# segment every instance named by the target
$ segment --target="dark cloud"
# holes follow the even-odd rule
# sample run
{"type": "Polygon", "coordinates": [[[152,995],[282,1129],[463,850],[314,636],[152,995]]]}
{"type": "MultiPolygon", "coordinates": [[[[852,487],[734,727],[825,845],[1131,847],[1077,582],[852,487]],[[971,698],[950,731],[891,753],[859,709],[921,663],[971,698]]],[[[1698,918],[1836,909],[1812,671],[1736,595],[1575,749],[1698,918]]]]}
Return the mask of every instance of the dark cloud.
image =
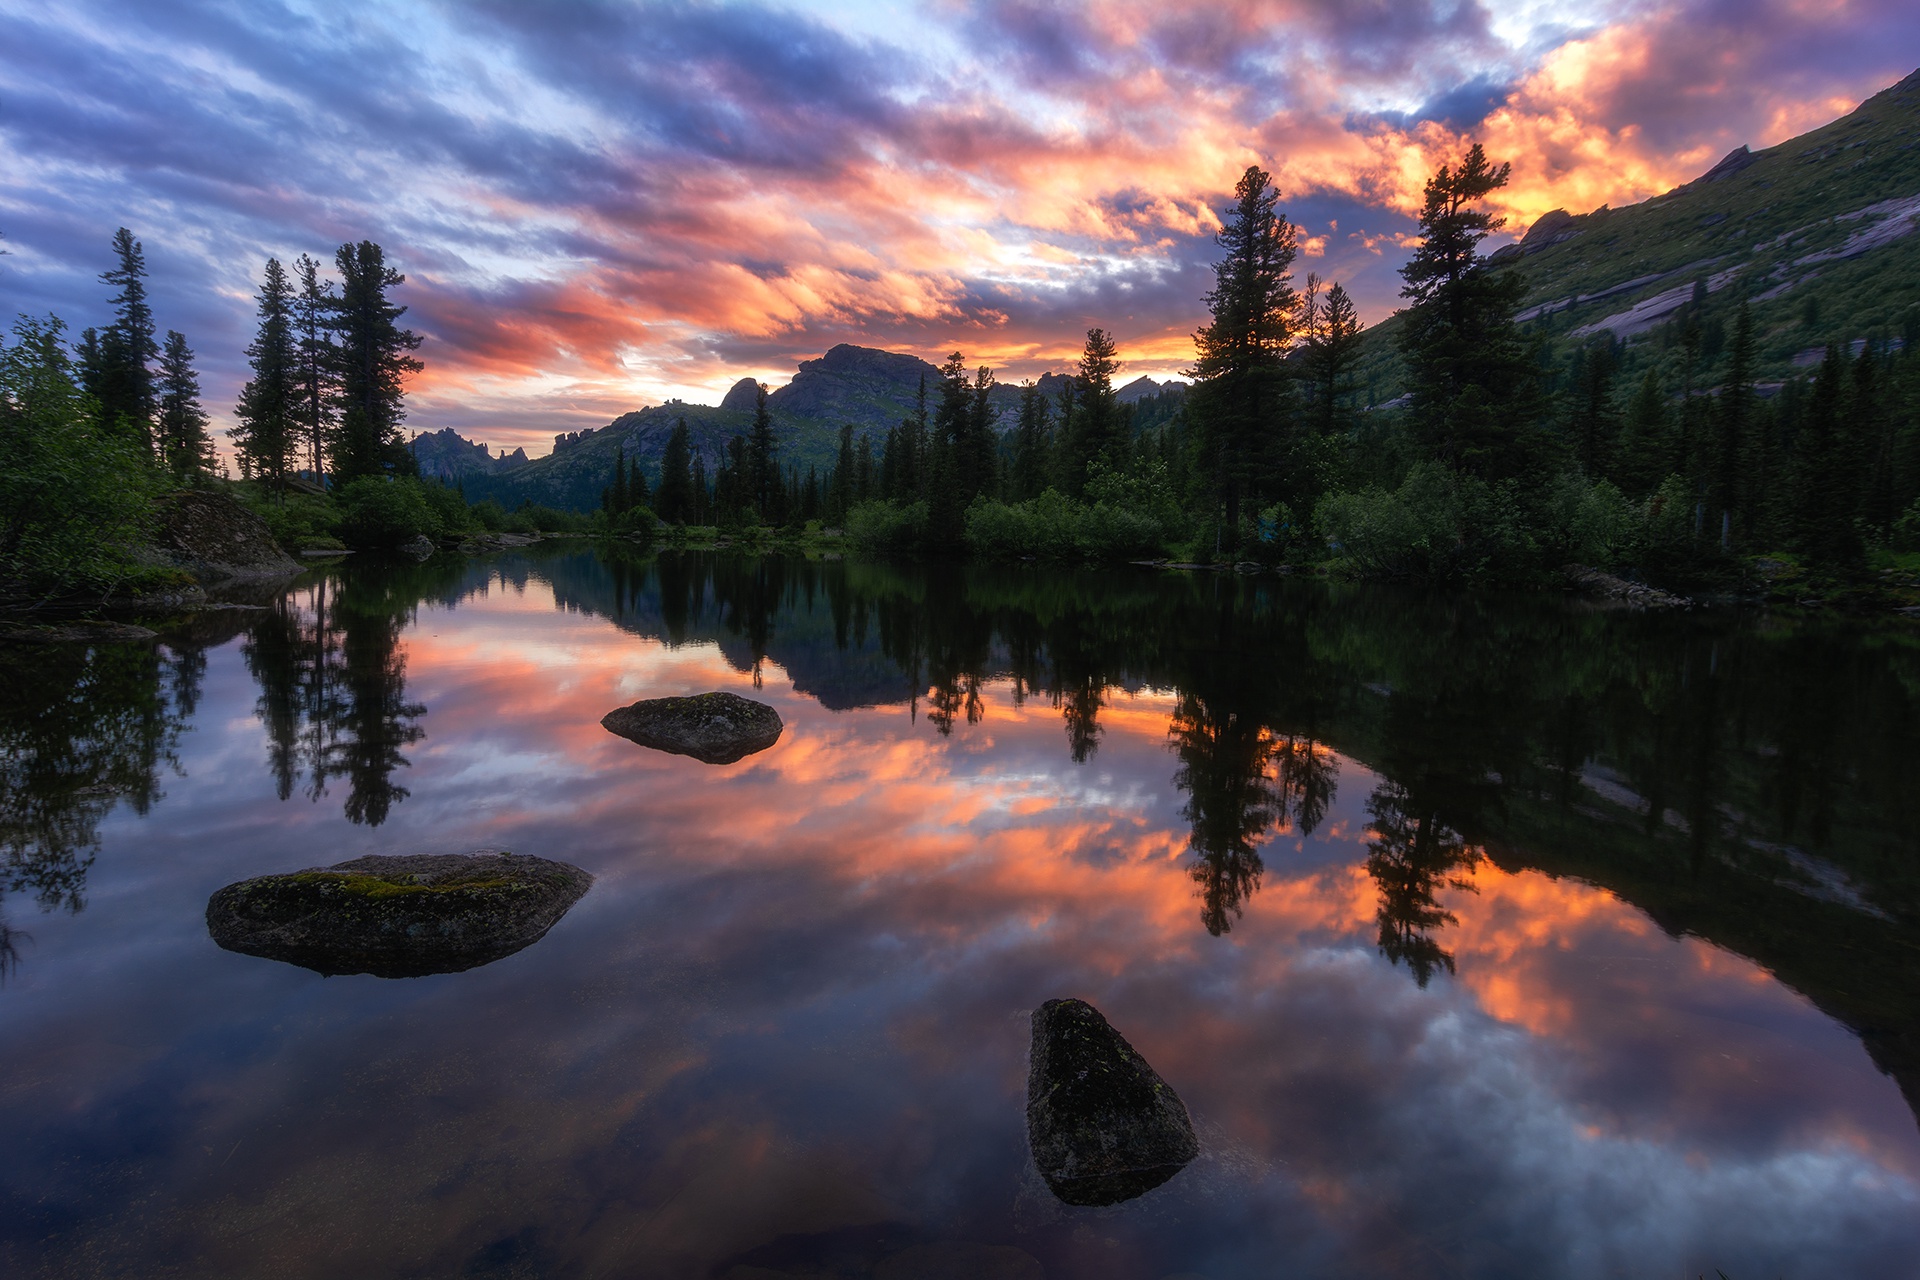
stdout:
{"type": "Polygon", "coordinates": [[[435,426],[475,379],[532,378],[570,388],[527,403],[545,435],[556,412],[598,417],[649,394],[624,358],[722,383],[732,360],[772,375],[840,340],[936,351],[961,343],[1034,372],[1099,322],[1167,368],[1185,362],[1179,340],[1201,320],[1212,216],[1245,163],[1273,168],[1314,253],[1298,265],[1344,281],[1376,318],[1395,303],[1412,149],[1451,145],[1447,134],[1505,124],[1515,156],[1548,178],[1614,191],[1597,153],[1664,175],[1664,156],[1721,150],[1898,77],[1911,54],[1910,21],[1890,5],[1853,5],[1817,15],[1780,0],[1702,0],[1631,11],[1589,39],[1573,87],[1534,78],[1554,49],[1509,49],[1480,0],[1235,0],[1190,11],[1126,0],[1068,6],[997,0],[909,13],[887,28],[763,5],[457,3],[326,7],[78,0],[11,15],[0,51],[0,223],[16,253],[0,262],[0,307],[60,313],[77,327],[105,319],[100,271],[114,227],[127,224],[146,242],[161,325],[183,328],[200,351],[213,407],[229,406],[241,380],[259,262],[372,237],[407,271],[411,321],[431,337],[420,426],[435,426]],[[1571,114],[1606,143],[1581,149],[1525,122],[1571,114]]]}

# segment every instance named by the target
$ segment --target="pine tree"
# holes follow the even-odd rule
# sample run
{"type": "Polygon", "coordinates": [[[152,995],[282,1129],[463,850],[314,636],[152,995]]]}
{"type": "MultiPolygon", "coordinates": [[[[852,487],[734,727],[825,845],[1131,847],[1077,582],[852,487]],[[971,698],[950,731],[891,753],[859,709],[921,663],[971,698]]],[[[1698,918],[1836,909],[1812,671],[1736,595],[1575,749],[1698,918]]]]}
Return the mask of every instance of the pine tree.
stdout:
{"type": "Polygon", "coordinates": [[[1608,338],[1575,350],[1572,358],[1567,399],[1566,432],[1574,457],[1589,478],[1597,478],[1607,474],[1611,464],[1618,424],[1612,384],[1620,361],[1613,342],[1608,338]]]}
{"type": "Polygon", "coordinates": [[[841,429],[836,463],[829,486],[827,520],[836,523],[843,521],[847,510],[853,505],[857,468],[853,439],[853,425],[845,422],[841,429]]]}
{"type": "Polygon", "coordinates": [[[333,469],[341,479],[409,471],[412,457],[402,437],[405,377],[424,368],[419,360],[407,354],[421,346],[421,337],[395,323],[407,310],[388,301],[387,291],[405,282],[405,276],[387,265],[382,248],[370,241],[340,246],[335,261],[341,276],[340,298],[332,318],[332,329],[340,337],[338,362],[340,415],[333,469]]]}
{"type": "Polygon", "coordinates": [[[1477,206],[1509,181],[1511,164],[1492,167],[1477,142],[1455,168],[1444,164],[1426,184],[1421,219],[1422,242],[1401,272],[1407,284],[1401,294],[1413,303],[1405,312],[1401,340],[1412,381],[1411,423],[1426,453],[1456,468],[1494,479],[1536,472],[1544,460],[1527,431],[1537,412],[1538,373],[1520,339],[1513,317],[1525,285],[1517,273],[1496,271],[1477,250],[1485,236],[1505,223],[1477,206]]]}
{"type": "Polygon", "coordinates": [[[1318,277],[1309,275],[1301,326],[1302,369],[1309,392],[1306,439],[1291,468],[1290,498],[1303,513],[1309,510],[1329,483],[1335,468],[1336,441],[1351,428],[1351,396],[1359,388],[1352,375],[1360,356],[1362,326],[1352,299],[1338,282],[1331,286],[1323,303],[1317,297],[1318,277]]]}
{"type": "Polygon", "coordinates": [[[177,476],[184,479],[211,473],[218,467],[213,444],[207,430],[209,419],[200,402],[199,378],[193,366],[193,354],[180,332],[168,330],[160,361],[158,430],[165,465],[177,476]]]}
{"type": "Polygon", "coordinates": [[[1298,252],[1292,223],[1277,210],[1278,195],[1265,171],[1250,165],[1236,186],[1234,206],[1227,210],[1215,242],[1226,254],[1215,266],[1215,286],[1205,297],[1213,319],[1195,335],[1197,357],[1190,374],[1196,381],[1191,404],[1210,469],[1213,495],[1224,507],[1228,538],[1238,530],[1242,503],[1266,480],[1275,437],[1285,430],[1288,411],[1283,360],[1293,335],[1292,324],[1297,302],[1289,271],[1298,252]]]}
{"type": "Polygon", "coordinates": [[[961,495],[958,455],[970,413],[970,393],[964,356],[956,350],[941,367],[940,401],[926,442],[925,462],[921,469],[922,492],[928,505],[928,533],[934,545],[948,549],[959,545],[963,531],[963,514],[967,502],[961,495]]]}
{"type": "Polygon", "coordinates": [[[1037,384],[1030,380],[1022,385],[1014,445],[1014,455],[1008,495],[1016,502],[1036,498],[1047,485],[1049,442],[1047,433],[1049,405],[1037,384]]]}
{"type": "Polygon", "coordinates": [[[1069,493],[1077,497],[1084,488],[1088,468],[1098,460],[1116,467],[1125,464],[1126,422],[1124,407],[1119,404],[1113,382],[1120,366],[1115,343],[1106,330],[1097,327],[1089,330],[1074,380],[1074,404],[1066,477],[1069,493]]]}
{"type": "Polygon", "coordinates": [[[776,456],[779,445],[772,426],[766,387],[762,384],[758,389],[754,422],[747,442],[744,469],[745,502],[764,523],[779,524],[783,516],[784,498],[776,456]]]}
{"type": "Polygon", "coordinates": [[[649,493],[646,479],[639,458],[629,461],[628,468],[627,493],[629,508],[647,507],[649,503],[649,493]]]}
{"type": "Polygon", "coordinates": [[[670,435],[663,454],[661,480],[656,513],[661,519],[670,523],[683,524],[691,522],[695,512],[692,474],[690,468],[690,437],[685,418],[681,417],[670,435]]]}
{"type": "Polygon", "coordinates": [[[1795,443],[1795,534],[1798,549],[1811,560],[1839,567],[1854,567],[1861,559],[1861,547],[1854,519],[1857,503],[1855,463],[1842,422],[1844,357],[1839,346],[1830,344],[1815,380],[1795,443]]]}
{"type": "Polygon", "coordinates": [[[339,352],[333,342],[328,324],[339,303],[331,282],[322,282],[319,261],[302,252],[294,266],[299,292],[293,305],[293,323],[296,337],[297,365],[295,392],[299,429],[315,482],[324,485],[324,459],[334,421],[338,387],[339,352]]]}
{"type": "Polygon", "coordinates": [[[708,477],[703,454],[695,453],[691,462],[690,489],[687,522],[696,525],[707,525],[712,523],[712,505],[708,477]]]}
{"type": "Polygon", "coordinates": [[[1722,549],[1729,547],[1736,529],[1743,537],[1747,530],[1750,497],[1742,483],[1752,449],[1756,399],[1753,390],[1754,342],[1750,309],[1743,299],[1738,311],[1727,374],[1717,401],[1715,450],[1707,497],[1710,516],[1719,520],[1722,549]]]}
{"type": "Polygon", "coordinates": [[[995,416],[990,397],[996,382],[991,370],[983,365],[978,368],[969,392],[965,425],[956,450],[956,469],[960,497],[963,507],[980,495],[994,491],[998,460],[998,438],[994,427],[995,416]]]}
{"type": "Polygon", "coordinates": [[[239,424],[231,431],[243,475],[270,483],[279,492],[296,454],[294,399],[296,361],[291,320],[292,289],[284,268],[276,258],[268,258],[258,298],[259,325],[256,338],[247,351],[254,376],[244,387],[235,411],[239,424]]]}
{"type": "Polygon", "coordinates": [[[617,516],[627,511],[631,505],[629,496],[626,463],[623,443],[617,446],[617,455],[611,483],[603,494],[603,507],[611,515],[617,516]]]}
{"type": "Polygon", "coordinates": [[[1657,373],[1650,369],[1644,376],[1631,404],[1609,475],[1623,493],[1636,498],[1652,493],[1677,466],[1665,396],[1657,373]]]}
{"type": "Polygon", "coordinates": [[[111,300],[117,318],[100,338],[98,384],[93,390],[100,404],[102,421],[142,443],[151,457],[160,457],[154,429],[156,404],[155,379],[149,363],[160,355],[155,339],[155,325],[144,285],[147,274],[142,245],[125,226],[118,229],[112,242],[119,266],[101,274],[101,280],[120,290],[111,300]]]}

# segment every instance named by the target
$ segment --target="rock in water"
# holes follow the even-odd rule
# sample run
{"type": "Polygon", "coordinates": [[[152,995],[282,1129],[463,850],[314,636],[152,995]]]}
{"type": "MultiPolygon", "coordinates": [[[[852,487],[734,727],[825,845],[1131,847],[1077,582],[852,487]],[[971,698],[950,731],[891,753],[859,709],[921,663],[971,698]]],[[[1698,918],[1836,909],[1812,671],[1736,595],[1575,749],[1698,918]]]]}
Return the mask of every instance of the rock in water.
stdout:
{"type": "Polygon", "coordinates": [[[244,880],[217,890],[207,905],[207,925],[213,940],[224,949],[296,964],[327,975],[363,973],[392,978],[461,971],[503,958],[539,940],[591,886],[592,875],[572,865],[503,851],[483,850],[461,855],[368,856],[321,868],[244,880]]]}
{"type": "Polygon", "coordinates": [[[1033,1015],[1027,1118],[1030,1152],[1052,1192],[1065,1203],[1083,1206],[1109,1205],[1132,1199],[1169,1180],[1199,1153],[1186,1109],[1177,1095],[1094,1007],[1076,998],[1046,1001],[1033,1015]]]}
{"type": "Polygon", "coordinates": [[[418,561],[423,561],[434,556],[436,549],[435,544],[423,534],[417,534],[398,546],[398,551],[409,558],[418,561]]]}
{"type": "Polygon", "coordinates": [[[601,722],[606,729],[641,745],[688,756],[713,764],[728,764],[775,745],[783,729],[783,722],[774,708],[724,691],[690,696],[644,700],[608,713],[601,722]]]}

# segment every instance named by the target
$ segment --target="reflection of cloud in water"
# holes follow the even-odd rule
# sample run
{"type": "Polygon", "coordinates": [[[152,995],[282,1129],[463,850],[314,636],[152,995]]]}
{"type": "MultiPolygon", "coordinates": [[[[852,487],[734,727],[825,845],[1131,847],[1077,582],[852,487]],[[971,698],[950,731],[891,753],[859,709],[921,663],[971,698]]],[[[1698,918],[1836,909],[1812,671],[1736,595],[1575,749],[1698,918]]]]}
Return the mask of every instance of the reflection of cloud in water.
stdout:
{"type": "MultiPolygon", "coordinates": [[[[402,804],[375,834],[326,809],[275,801],[270,779],[227,786],[199,768],[211,734],[183,740],[187,778],[147,821],[110,821],[89,913],[50,921],[5,1007],[12,1060],[0,1131],[45,1184],[5,1186],[23,1231],[0,1239],[0,1263],[30,1248],[110,1259],[181,1256],[212,1274],[449,1274],[491,1261],[536,1273],[689,1275],[777,1236],[894,1220],[1024,1249],[1061,1276],[1070,1255],[1113,1274],[1340,1275],[1430,1273],[1437,1258],[1467,1274],[1598,1276],[1665,1269],[1883,1274],[1912,1252],[1920,1146],[1898,1095],[1848,1034],[1746,960],[1658,930],[1637,910],[1586,884],[1478,863],[1472,891],[1438,891],[1458,975],[1419,989],[1377,952],[1379,889],[1365,871],[1378,776],[1340,756],[1321,824],[1277,823],[1253,842],[1265,874],[1225,937],[1202,929],[1168,731],[1175,699],[1112,699],[1094,764],[1070,763],[1056,708],[986,683],[983,721],[944,736],[900,707],[832,714],[767,669],[763,692],[789,726],[768,752],[719,769],[634,747],[597,726],[612,705],[701,686],[746,692],[750,679],[705,645],[669,652],[578,614],[554,613],[539,582],[422,617],[405,638],[408,699],[429,707],[402,804]],[[600,884],[542,943],[480,971],[401,984],[311,979],[219,954],[178,922],[225,880],[368,852],[498,843],[587,866],[600,884]],[[1085,1243],[1081,1218],[1023,1200],[1025,1009],[1062,994],[1097,1004],[1186,1099],[1208,1150],[1169,1187],[1097,1220],[1104,1246],[1085,1243]],[[138,1138],[76,1138],[115,1116],[138,1117],[138,1138]],[[485,644],[461,632],[467,613],[485,614],[485,644]],[[105,944],[141,936],[138,966],[105,944]]],[[[240,665],[225,651],[208,666],[208,715],[251,702],[240,665]]]]}

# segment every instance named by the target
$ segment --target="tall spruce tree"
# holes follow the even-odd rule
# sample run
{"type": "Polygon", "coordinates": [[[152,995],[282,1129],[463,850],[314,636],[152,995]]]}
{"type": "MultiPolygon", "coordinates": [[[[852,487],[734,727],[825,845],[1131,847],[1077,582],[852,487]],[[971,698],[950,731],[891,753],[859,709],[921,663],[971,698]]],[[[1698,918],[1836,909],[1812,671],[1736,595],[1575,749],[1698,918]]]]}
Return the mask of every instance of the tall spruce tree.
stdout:
{"type": "Polygon", "coordinates": [[[243,475],[270,483],[277,493],[283,491],[285,479],[296,456],[295,382],[296,360],[291,317],[292,288],[284,268],[276,258],[268,258],[257,299],[259,323],[256,338],[246,351],[254,374],[244,387],[235,411],[238,424],[231,432],[243,475]]]}
{"type": "Polygon", "coordinates": [[[1305,437],[1290,462],[1286,496],[1304,515],[1332,481],[1337,470],[1338,441],[1352,426],[1351,398],[1359,387],[1354,375],[1360,354],[1362,327],[1352,300],[1339,282],[1331,285],[1323,301],[1317,297],[1319,278],[1310,275],[1301,313],[1300,337],[1302,374],[1308,389],[1305,437]]]}
{"type": "Polygon", "coordinates": [[[1411,305],[1405,312],[1400,341],[1412,382],[1411,426],[1424,451],[1449,465],[1493,480],[1536,472],[1545,459],[1530,431],[1538,415],[1538,374],[1513,320],[1525,283],[1515,272],[1494,269],[1478,250],[1486,235],[1505,223],[1481,208],[1488,196],[1508,183],[1511,165],[1492,166],[1476,142],[1456,166],[1442,165],[1426,184],[1420,218],[1421,244],[1401,271],[1411,305]]]}
{"type": "Polygon", "coordinates": [[[1104,328],[1089,329],[1074,378],[1075,396],[1065,478],[1069,493],[1077,497],[1084,489],[1089,467],[1098,460],[1116,467],[1125,464],[1127,418],[1124,407],[1119,404],[1113,383],[1120,366],[1116,344],[1104,328]]]}
{"type": "Polygon", "coordinates": [[[681,417],[670,435],[663,454],[661,480],[658,495],[656,514],[667,523],[683,524],[691,522],[695,514],[692,487],[690,435],[685,418],[681,417]]]}
{"type": "Polygon", "coordinates": [[[1817,562],[1843,567],[1857,566],[1862,552],[1855,521],[1858,498],[1856,463],[1843,419],[1845,356],[1839,346],[1830,344],[1812,387],[1795,443],[1795,532],[1798,551],[1817,562]]]}
{"type": "Polygon", "coordinates": [[[1196,381],[1190,405],[1210,473],[1212,494],[1224,509],[1227,538],[1236,538],[1243,503],[1267,478],[1275,438],[1285,430],[1288,411],[1284,358],[1290,343],[1297,298],[1289,274],[1298,249],[1292,224],[1277,208],[1278,196],[1266,171],[1251,165],[1240,180],[1215,242],[1226,254],[1215,266],[1215,286],[1205,297],[1213,319],[1195,335],[1196,361],[1189,373],[1196,381]]]}
{"type": "Polygon", "coordinates": [[[158,433],[165,465],[179,478],[188,479],[212,473],[218,467],[214,447],[207,429],[209,420],[200,401],[200,387],[191,352],[181,332],[168,330],[160,359],[158,433]]]}
{"type": "Polygon", "coordinates": [[[113,246],[118,265],[100,275],[102,281],[119,289],[111,301],[116,319],[98,339],[94,392],[98,401],[103,424],[139,441],[154,459],[160,454],[155,434],[156,390],[152,364],[159,356],[154,319],[146,295],[147,270],[142,245],[125,226],[114,233],[113,246]]]}
{"type": "Polygon", "coordinates": [[[1049,404],[1036,383],[1030,380],[1022,384],[1014,444],[1014,453],[1009,485],[1009,497],[1016,502],[1038,497],[1047,484],[1049,446],[1048,431],[1049,404]]]}
{"type": "Polygon", "coordinates": [[[387,265],[382,247],[370,241],[341,245],[334,260],[341,277],[339,302],[332,315],[332,330],[338,335],[339,415],[333,470],[343,480],[393,472],[410,473],[413,459],[402,436],[405,377],[423,369],[422,362],[408,354],[422,345],[420,336],[396,324],[407,308],[393,304],[386,294],[405,281],[405,276],[387,265]]]}
{"type": "Polygon", "coordinates": [[[784,515],[784,494],[777,459],[778,443],[772,424],[766,387],[762,383],[757,390],[755,416],[746,447],[744,477],[745,499],[759,519],[770,524],[779,524],[784,515]]]}
{"type": "Polygon", "coordinates": [[[962,505],[970,504],[974,498],[994,491],[998,466],[998,437],[995,428],[995,414],[990,397],[996,381],[991,370],[983,365],[978,368],[969,391],[966,420],[956,451],[956,471],[962,505]]]}
{"type": "Polygon", "coordinates": [[[322,281],[319,261],[304,253],[296,261],[294,275],[300,289],[292,307],[297,353],[296,396],[299,430],[316,483],[324,483],[326,455],[335,418],[338,393],[339,352],[332,339],[329,321],[340,303],[331,281],[322,281]]]}
{"type": "Polygon", "coordinates": [[[1760,496],[1746,491],[1755,444],[1756,398],[1752,387],[1755,347],[1750,309],[1744,298],[1739,306],[1727,372],[1716,403],[1714,453],[1709,477],[1708,500],[1710,518],[1717,520],[1722,548],[1729,548],[1735,536],[1747,533],[1748,510],[1760,496]]]}

